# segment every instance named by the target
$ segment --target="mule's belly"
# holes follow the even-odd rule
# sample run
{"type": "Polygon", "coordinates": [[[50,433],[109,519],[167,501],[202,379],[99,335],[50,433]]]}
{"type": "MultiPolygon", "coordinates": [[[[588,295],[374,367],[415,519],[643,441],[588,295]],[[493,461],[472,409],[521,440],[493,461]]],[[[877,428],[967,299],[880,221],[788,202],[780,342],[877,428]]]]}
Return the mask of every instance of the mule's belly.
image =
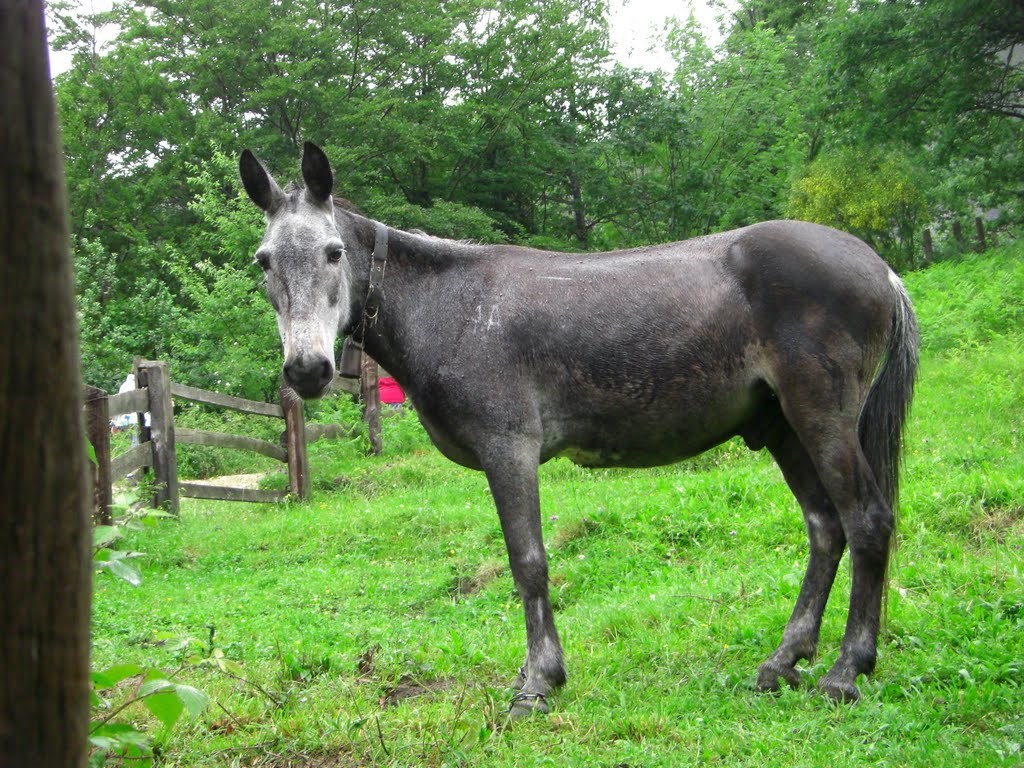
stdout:
{"type": "Polygon", "coordinates": [[[567,458],[580,466],[593,467],[646,467],[670,464],[699,454],[737,435],[744,434],[760,412],[770,394],[764,384],[754,383],[741,389],[729,390],[706,400],[689,398],[671,399],[632,409],[609,409],[593,404],[586,412],[570,419],[565,417],[549,419],[544,426],[543,460],[558,456],[567,458]]]}
{"type": "Polygon", "coordinates": [[[727,440],[732,434],[725,434],[718,438],[696,447],[692,445],[688,447],[679,445],[667,446],[661,450],[647,450],[641,451],[612,446],[600,448],[569,447],[562,450],[556,456],[568,459],[578,466],[592,468],[628,467],[632,468],[661,466],[674,463],[697,455],[727,440]]]}

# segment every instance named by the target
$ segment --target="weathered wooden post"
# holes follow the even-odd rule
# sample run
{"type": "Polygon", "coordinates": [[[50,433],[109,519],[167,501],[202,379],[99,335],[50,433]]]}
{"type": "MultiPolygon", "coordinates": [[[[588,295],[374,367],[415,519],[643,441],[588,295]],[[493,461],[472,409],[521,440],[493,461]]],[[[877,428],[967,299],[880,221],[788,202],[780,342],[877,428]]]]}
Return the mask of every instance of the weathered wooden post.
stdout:
{"type": "Polygon", "coordinates": [[[923,236],[922,240],[925,263],[928,264],[933,261],[933,247],[932,236],[930,228],[926,228],[923,232],[923,236]]]}
{"type": "Polygon", "coordinates": [[[364,419],[367,424],[371,452],[375,455],[380,455],[382,450],[379,387],[378,380],[378,363],[368,355],[364,353],[362,357],[361,394],[364,406],[364,419]]]}
{"type": "Polygon", "coordinates": [[[173,516],[178,516],[180,511],[176,460],[174,426],[169,370],[166,363],[159,361],[140,361],[136,373],[136,381],[139,388],[145,387],[149,391],[150,414],[149,436],[152,443],[153,461],[154,488],[153,507],[162,507],[173,516]]]}
{"type": "Polygon", "coordinates": [[[986,244],[985,229],[983,219],[980,217],[975,217],[975,225],[978,243],[978,251],[982,252],[986,250],[986,244]]]}
{"type": "MultiPolygon", "coordinates": [[[[136,435],[136,443],[139,444],[150,442],[151,438],[149,421],[146,417],[146,412],[137,412],[135,425],[136,435]]],[[[135,379],[135,383],[136,389],[143,387],[138,378],[138,369],[143,360],[142,356],[133,356],[132,365],[132,372],[135,379]]],[[[143,471],[147,473],[151,470],[147,466],[143,471]]]]}
{"type": "Polygon", "coordinates": [[[112,495],[110,462],[111,458],[109,413],[107,393],[101,389],[85,385],[85,421],[87,436],[93,448],[96,462],[91,467],[93,498],[93,523],[100,525],[112,525],[111,509],[112,495]]]}
{"type": "Polygon", "coordinates": [[[310,495],[310,478],[305,429],[304,408],[302,399],[290,388],[282,385],[279,395],[285,421],[285,435],[289,480],[289,490],[301,500],[307,500],[310,495]]]}
{"type": "Polygon", "coordinates": [[[963,236],[961,224],[959,220],[954,220],[952,223],[952,229],[953,235],[959,249],[963,250],[963,236]]]}
{"type": "Polygon", "coordinates": [[[79,350],[62,157],[49,69],[42,0],[0,2],[0,215],[0,413],[0,658],[0,768],[80,768],[87,763],[89,718],[89,628],[92,562],[88,479],[79,350]]]}

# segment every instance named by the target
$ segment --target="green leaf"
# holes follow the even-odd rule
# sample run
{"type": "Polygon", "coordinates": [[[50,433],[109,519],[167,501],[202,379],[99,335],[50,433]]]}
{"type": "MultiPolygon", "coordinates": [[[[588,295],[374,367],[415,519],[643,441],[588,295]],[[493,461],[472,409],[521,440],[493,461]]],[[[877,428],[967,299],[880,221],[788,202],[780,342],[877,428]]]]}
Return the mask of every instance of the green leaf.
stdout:
{"type": "Polygon", "coordinates": [[[209,703],[209,697],[203,692],[193,687],[180,684],[175,685],[175,692],[184,707],[190,718],[196,718],[205,710],[209,703]]]}
{"type": "Polygon", "coordinates": [[[106,751],[114,751],[123,754],[128,748],[133,747],[141,751],[148,751],[150,744],[150,739],[147,734],[130,725],[115,723],[107,723],[100,726],[90,734],[89,741],[95,748],[106,751]]]}
{"type": "Polygon", "coordinates": [[[172,728],[184,710],[184,704],[173,689],[146,696],[142,701],[145,707],[168,729],[172,728]]]}
{"type": "Polygon", "coordinates": [[[175,684],[161,675],[165,674],[160,669],[149,669],[145,671],[146,679],[139,689],[138,696],[141,697],[148,696],[163,691],[173,689],[175,684]]]}
{"type": "Polygon", "coordinates": [[[115,576],[136,587],[140,586],[142,579],[139,570],[127,564],[121,559],[110,559],[109,561],[97,563],[102,567],[106,568],[115,576]]]}
{"type": "Polygon", "coordinates": [[[209,700],[206,694],[191,686],[174,683],[165,679],[152,679],[144,683],[139,690],[139,698],[151,713],[169,730],[185,711],[190,718],[198,717],[208,705],[209,700]]]}
{"type": "Polygon", "coordinates": [[[94,688],[102,689],[111,688],[126,679],[143,674],[146,670],[142,666],[135,664],[117,664],[98,672],[92,672],[91,677],[94,688]]]}
{"type": "Polygon", "coordinates": [[[94,548],[100,548],[108,546],[122,537],[122,533],[116,526],[98,525],[93,530],[93,544],[94,548]]]}

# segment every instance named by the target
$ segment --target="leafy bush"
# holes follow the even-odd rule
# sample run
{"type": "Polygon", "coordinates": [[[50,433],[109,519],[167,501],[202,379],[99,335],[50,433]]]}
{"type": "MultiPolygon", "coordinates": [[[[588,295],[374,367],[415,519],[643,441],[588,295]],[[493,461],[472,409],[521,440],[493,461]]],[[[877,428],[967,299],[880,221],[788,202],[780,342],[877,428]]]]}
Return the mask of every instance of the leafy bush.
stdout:
{"type": "Polygon", "coordinates": [[[806,175],[793,185],[786,210],[788,216],[832,226],[856,235],[870,244],[898,271],[915,266],[915,236],[925,223],[927,212],[922,180],[908,157],[896,151],[843,149],[837,152],[823,155],[810,166],[806,175]]]}
{"type": "MultiPolygon", "coordinates": [[[[169,352],[174,331],[182,312],[175,302],[172,277],[168,274],[136,274],[120,259],[106,249],[100,240],[82,236],[72,237],[71,246],[76,276],[76,299],[79,323],[83,381],[113,392],[131,369],[133,355],[158,359],[169,352]],[[125,299],[112,300],[117,294],[123,294],[125,299]]],[[[163,254],[154,248],[140,243],[136,248],[135,257],[163,260],[163,254]]],[[[93,223],[90,213],[86,223],[93,223]]]]}
{"type": "Polygon", "coordinates": [[[277,398],[281,351],[274,313],[261,289],[262,277],[251,261],[263,227],[259,211],[234,189],[238,186],[236,160],[218,151],[210,162],[193,168],[189,183],[195,193],[189,208],[201,219],[189,248],[174,253],[171,269],[180,286],[179,305],[184,308],[171,340],[174,378],[196,386],[252,399],[269,401],[277,398]]]}

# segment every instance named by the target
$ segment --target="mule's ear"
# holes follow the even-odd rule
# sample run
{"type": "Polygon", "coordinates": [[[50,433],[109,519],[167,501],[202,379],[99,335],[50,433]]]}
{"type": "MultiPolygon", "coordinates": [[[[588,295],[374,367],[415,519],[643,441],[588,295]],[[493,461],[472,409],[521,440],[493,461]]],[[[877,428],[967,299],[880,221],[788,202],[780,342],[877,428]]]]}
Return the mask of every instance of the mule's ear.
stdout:
{"type": "Polygon", "coordinates": [[[253,202],[265,212],[269,212],[277,206],[283,194],[277,184],[250,150],[246,149],[242,152],[239,163],[240,175],[246,192],[253,202]]]}
{"type": "Polygon", "coordinates": [[[317,146],[310,142],[305,142],[301,168],[303,177],[308,193],[318,202],[325,203],[330,201],[333,187],[333,175],[327,155],[317,146]]]}

